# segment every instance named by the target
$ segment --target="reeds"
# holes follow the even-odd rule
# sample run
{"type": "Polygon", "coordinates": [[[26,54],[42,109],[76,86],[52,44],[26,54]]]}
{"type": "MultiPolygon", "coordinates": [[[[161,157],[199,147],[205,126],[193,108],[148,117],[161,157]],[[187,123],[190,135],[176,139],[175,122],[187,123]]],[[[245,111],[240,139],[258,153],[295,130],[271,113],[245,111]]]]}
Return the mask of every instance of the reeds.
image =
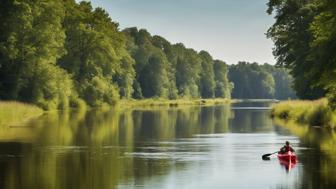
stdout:
{"type": "Polygon", "coordinates": [[[294,100],[286,101],[275,104],[272,108],[271,116],[279,118],[285,120],[292,120],[299,123],[308,124],[312,126],[325,126],[333,128],[336,124],[336,113],[329,108],[327,99],[324,99],[317,100],[312,101],[302,100],[294,100]]]}
{"type": "Polygon", "coordinates": [[[9,102],[0,101],[0,126],[14,126],[25,123],[27,121],[32,118],[37,117],[43,114],[43,110],[34,105],[32,105],[24,103],[11,101],[9,102]]]}

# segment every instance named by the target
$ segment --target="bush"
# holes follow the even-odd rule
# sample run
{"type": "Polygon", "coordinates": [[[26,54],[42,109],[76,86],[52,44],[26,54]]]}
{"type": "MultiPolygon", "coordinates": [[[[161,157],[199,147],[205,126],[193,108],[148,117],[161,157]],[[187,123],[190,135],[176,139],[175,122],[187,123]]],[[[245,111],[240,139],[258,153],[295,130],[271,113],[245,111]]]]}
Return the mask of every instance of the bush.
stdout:
{"type": "Polygon", "coordinates": [[[83,100],[78,97],[72,97],[70,101],[70,106],[71,108],[82,109],[86,109],[87,107],[87,106],[84,100],[83,100]]]}
{"type": "Polygon", "coordinates": [[[80,94],[79,96],[85,100],[89,105],[94,107],[101,106],[107,103],[107,104],[112,105],[116,103],[116,102],[119,98],[119,91],[117,86],[116,86],[106,79],[96,76],[89,80],[85,81],[82,85],[80,90],[80,94]]]}

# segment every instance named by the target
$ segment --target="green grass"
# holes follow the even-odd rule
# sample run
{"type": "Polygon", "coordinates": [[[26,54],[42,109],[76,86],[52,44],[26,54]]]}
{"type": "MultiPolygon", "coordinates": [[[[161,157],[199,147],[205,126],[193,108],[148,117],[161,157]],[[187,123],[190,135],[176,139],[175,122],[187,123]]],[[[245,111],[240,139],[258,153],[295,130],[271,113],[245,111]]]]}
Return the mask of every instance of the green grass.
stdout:
{"type": "Polygon", "coordinates": [[[14,126],[19,125],[24,123],[32,118],[37,117],[43,114],[43,110],[34,105],[27,104],[19,102],[11,102],[13,101],[8,102],[0,101],[0,126],[14,126]]]}
{"type": "Polygon", "coordinates": [[[327,99],[322,99],[313,101],[298,100],[294,100],[286,101],[275,104],[272,108],[271,116],[285,120],[290,120],[294,121],[298,123],[307,124],[313,126],[324,126],[332,128],[336,127],[336,113],[329,108],[327,99]]]}
{"type": "Polygon", "coordinates": [[[200,105],[204,106],[209,105],[227,104],[233,102],[233,100],[229,99],[221,98],[217,98],[215,99],[179,99],[175,100],[157,99],[153,99],[133,100],[121,100],[118,102],[118,106],[123,107],[136,107],[147,106],[145,107],[152,106],[165,106],[172,107],[196,105],[198,106],[200,105]]]}

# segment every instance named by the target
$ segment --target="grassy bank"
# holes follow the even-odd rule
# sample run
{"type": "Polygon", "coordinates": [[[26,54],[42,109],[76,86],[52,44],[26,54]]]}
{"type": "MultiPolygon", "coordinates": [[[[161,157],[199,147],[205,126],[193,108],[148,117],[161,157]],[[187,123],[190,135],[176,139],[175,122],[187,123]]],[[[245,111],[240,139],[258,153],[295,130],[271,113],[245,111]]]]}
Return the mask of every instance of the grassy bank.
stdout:
{"type": "Polygon", "coordinates": [[[165,106],[174,107],[190,105],[201,105],[203,106],[212,105],[227,104],[233,102],[234,100],[222,98],[218,98],[214,99],[179,99],[173,100],[157,99],[153,99],[133,100],[122,100],[118,102],[118,106],[123,107],[139,107],[146,106],[144,107],[153,106],[165,106]]]}
{"type": "Polygon", "coordinates": [[[331,110],[328,106],[328,102],[327,99],[319,99],[321,100],[310,101],[298,100],[286,101],[275,104],[272,108],[271,116],[277,118],[284,120],[290,120],[299,123],[303,124],[307,124],[311,126],[323,126],[333,128],[336,126],[336,113],[331,110]]]}
{"type": "Polygon", "coordinates": [[[0,126],[16,126],[22,124],[32,118],[40,116],[43,112],[43,110],[33,105],[17,102],[4,102],[0,101],[0,126]]]}

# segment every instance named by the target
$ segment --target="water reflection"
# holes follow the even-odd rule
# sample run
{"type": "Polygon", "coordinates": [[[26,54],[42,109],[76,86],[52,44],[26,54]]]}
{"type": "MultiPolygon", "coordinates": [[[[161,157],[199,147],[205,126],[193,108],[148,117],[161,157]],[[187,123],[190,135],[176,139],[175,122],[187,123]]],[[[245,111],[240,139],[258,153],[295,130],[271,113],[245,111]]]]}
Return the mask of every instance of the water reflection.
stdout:
{"type": "MultiPolygon", "coordinates": [[[[23,189],[27,188],[42,189],[67,189],[80,188],[85,189],[102,188],[134,188],[138,187],[149,188],[266,188],[312,188],[309,186],[332,186],[334,178],[332,169],[329,165],[331,159],[319,159],[312,150],[300,150],[300,164],[288,175],[281,169],[278,161],[262,162],[260,155],[266,152],[271,152],[286,140],[290,140],[299,144],[296,137],[288,134],[288,130],[273,126],[272,120],[268,116],[268,111],[260,109],[233,109],[229,106],[213,106],[209,107],[195,107],[142,109],[122,109],[60,112],[49,113],[31,123],[29,127],[21,128],[0,128],[0,188],[9,189],[23,189]],[[324,181],[330,181],[330,185],[317,185],[317,179],[324,181]],[[310,166],[311,162],[319,162],[319,165],[310,166]],[[314,171],[310,169],[319,169],[323,172],[314,171]],[[311,179],[309,184],[305,184],[307,179],[311,179]]],[[[256,106],[255,104],[239,104],[233,106],[246,107],[256,106]]],[[[332,147],[333,143],[326,142],[321,146],[328,146],[332,147]]],[[[304,128],[301,135],[308,135],[304,128]]]]}
{"type": "MultiPolygon", "coordinates": [[[[127,182],[131,179],[141,183],[141,178],[147,178],[156,175],[168,174],[170,167],[162,151],[174,150],[164,143],[155,143],[155,147],[149,142],[156,141],[173,141],[177,138],[186,138],[191,137],[195,134],[204,133],[225,132],[228,128],[228,123],[230,108],[225,106],[202,108],[198,107],[174,109],[146,110],[121,110],[115,109],[107,111],[95,110],[88,112],[60,112],[48,113],[40,119],[33,122],[28,128],[5,128],[0,131],[1,140],[0,163],[0,188],[109,188],[114,188],[123,182],[127,182]],[[157,157],[143,159],[136,156],[134,152],[148,154],[157,157]]],[[[178,149],[182,152],[179,156],[183,156],[183,149],[178,149]]]]}

